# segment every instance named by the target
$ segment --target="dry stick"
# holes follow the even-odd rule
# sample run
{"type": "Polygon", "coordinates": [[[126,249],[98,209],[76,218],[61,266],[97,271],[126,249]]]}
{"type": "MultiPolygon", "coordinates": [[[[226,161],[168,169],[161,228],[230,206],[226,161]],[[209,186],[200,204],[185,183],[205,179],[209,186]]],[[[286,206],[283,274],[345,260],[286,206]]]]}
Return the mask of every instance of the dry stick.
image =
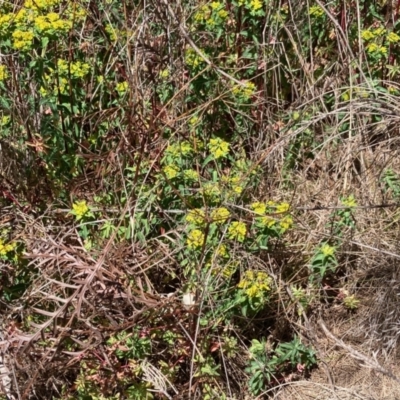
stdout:
{"type": "Polygon", "coordinates": [[[322,320],[320,320],[319,324],[328,338],[332,339],[339,347],[341,347],[347,351],[351,357],[363,363],[361,365],[379,372],[397,382],[400,383],[400,379],[391,372],[385,368],[380,365],[376,359],[376,353],[372,354],[374,358],[371,358],[359,352],[350,346],[346,344],[340,339],[336,338],[327,328],[322,320]]]}
{"type": "Polygon", "coordinates": [[[218,73],[241,86],[246,87],[245,83],[241,81],[230,75],[211,62],[198,47],[191,38],[183,24],[181,23],[169,4],[167,0],[161,0],[167,8],[168,12],[172,18],[176,23],[181,33],[185,39],[193,49],[203,60],[206,64],[217,71],[218,73]]]}
{"type": "MultiPolygon", "coordinates": [[[[70,324],[75,316],[79,317],[82,301],[89,286],[92,282],[94,278],[100,271],[105,261],[107,253],[108,253],[117,233],[118,229],[116,229],[111,236],[106,245],[100,257],[96,263],[88,277],[83,281],[81,285],[69,285],[61,282],[57,282],[63,286],[68,286],[74,288],[75,292],[70,297],[64,301],[64,303],[57,311],[52,313],[37,309],[33,309],[43,315],[48,315],[50,318],[40,326],[38,331],[35,334],[26,336],[18,335],[17,338],[21,341],[25,341],[28,343],[23,347],[23,352],[27,351],[34,340],[37,340],[41,333],[52,324],[55,319],[65,312],[71,303],[76,299],[77,301],[74,312],[71,317],[68,324],[70,324]]],[[[22,400],[23,400],[28,396],[28,392],[35,379],[31,379],[22,395],[22,400]]],[[[125,215],[129,207],[129,202],[127,202],[122,215],[125,215]]],[[[122,224],[122,217],[117,227],[122,224]]]]}
{"type": "MultiPolygon", "coordinates": [[[[345,33],[340,25],[336,19],[332,14],[320,0],[316,0],[316,2],[323,10],[327,15],[331,21],[335,26],[342,37],[342,39],[349,53],[353,60],[357,60],[351,48],[345,33]]],[[[365,75],[360,64],[358,67],[360,74],[371,90],[373,88],[372,87],[369,81],[365,75]]]]}

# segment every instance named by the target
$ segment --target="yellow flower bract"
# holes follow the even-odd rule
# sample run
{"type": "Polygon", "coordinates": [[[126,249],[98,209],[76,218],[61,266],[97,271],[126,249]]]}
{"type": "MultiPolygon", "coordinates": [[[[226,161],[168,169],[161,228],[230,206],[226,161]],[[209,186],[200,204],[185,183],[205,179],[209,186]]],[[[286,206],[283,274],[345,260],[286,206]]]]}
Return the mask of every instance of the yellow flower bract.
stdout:
{"type": "Polygon", "coordinates": [[[221,191],[218,185],[218,183],[214,182],[208,182],[203,185],[202,189],[204,196],[208,198],[211,201],[215,201],[220,200],[221,195],[221,191]]]}
{"type": "Polygon", "coordinates": [[[192,153],[193,149],[192,145],[189,142],[185,141],[183,142],[170,144],[165,151],[165,154],[172,157],[177,158],[180,156],[187,156],[192,153]]]}
{"type": "Polygon", "coordinates": [[[5,256],[9,253],[13,251],[16,247],[16,243],[15,242],[5,243],[1,238],[0,240],[0,256],[5,256]]]}
{"type": "Polygon", "coordinates": [[[190,181],[197,181],[199,178],[197,171],[196,171],[192,169],[187,169],[189,170],[184,170],[184,175],[185,179],[189,180],[190,181]]]}
{"type": "Polygon", "coordinates": [[[205,220],[205,213],[203,209],[192,209],[194,210],[190,210],[185,218],[186,222],[190,223],[188,224],[193,224],[198,226],[202,226],[204,224],[205,220]]]}
{"type": "Polygon", "coordinates": [[[244,99],[242,100],[248,101],[255,92],[256,88],[255,84],[252,82],[244,82],[244,85],[241,86],[237,85],[232,89],[233,94],[238,97],[244,99]]]}
{"type": "Polygon", "coordinates": [[[172,179],[176,177],[179,173],[179,168],[173,165],[167,165],[167,166],[163,168],[163,170],[165,174],[168,179],[172,179]]]}
{"type": "Polygon", "coordinates": [[[211,153],[216,159],[226,157],[229,152],[229,143],[219,138],[213,138],[212,140],[211,138],[208,147],[211,153]]]}
{"type": "Polygon", "coordinates": [[[292,227],[293,223],[293,220],[291,216],[289,215],[287,216],[285,216],[279,223],[280,227],[285,231],[292,227]]]}
{"type": "Polygon", "coordinates": [[[215,209],[211,212],[211,217],[214,222],[218,224],[221,224],[225,222],[230,216],[230,211],[223,207],[215,209]]]}
{"type": "Polygon", "coordinates": [[[243,278],[241,280],[238,285],[238,288],[244,290],[247,296],[251,298],[258,297],[262,297],[271,290],[272,280],[270,276],[264,272],[246,271],[243,278]]]}
{"type": "Polygon", "coordinates": [[[204,62],[202,57],[194,50],[191,48],[189,48],[186,52],[185,57],[185,61],[188,66],[191,66],[195,68],[199,66],[204,62]]]}
{"type": "Polygon", "coordinates": [[[279,213],[284,213],[288,211],[290,207],[290,205],[288,203],[284,202],[281,203],[276,206],[276,212],[279,213]]]}
{"type": "Polygon", "coordinates": [[[13,39],[13,47],[18,50],[29,50],[31,47],[33,43],[34,36],[33,32],[27,31],[16,30],[12,35],[13,39]]]}
{"type": "Polygon", "coordinates": [[[400,36],[397,34],[393,32],[390,32],[387,37],[388,41],[391,43],[396,43],[400,41],[400,36]]]}
{"type": "Polygon", "coordinates": [[[228,237],[231,239],[238,240],[236,241],[243,242],[244,240],[247,232],[247,228],[245,223],[239,221],[235,221],[230,224],[230,225],[228,229],[228,237]]]}
{"type": "Polygon", "coordinates": [[[266,227],[268,228],[272,228],[276,223],[276,222],[272,217],[268,216],[264,216],[260,218],[259,219],[260,223],[266,227]]]}
{"type": "Polygon", "coordinates": [[[263,5],[261,0],[251,0],[249,6],[249,8],[253,11],[257,11],[262,8],[263,5]]]}
{"type": "Polygon", "coordinates": [[[324,15],[324,11],[320,6],[316,5],[315,6],[311,6],[309,9],[309,15],[318,18],[322,17],[324,15]]]}
{"type": "Polygon", "coordinates": [[[204,243],[205,238],[204,234],[201,230],[197,229],[195,229],[188,234],[187,243],[188,247],[192,249],[197,249],[202,247],[204,243]]]}
{"type": "Polygon", "coordinates": [[[353,195],[351,195],[346,198],[342,199],[341,202],[344,206],[346,206],[350,208],[356,207],[357,205],[357,203],[353,195]]]}
{"type": "Polygon", "coordinates": [[[128,87],[129,86],[127,81],[123,81],[125,82],[121,82],[117,83],[116,88],[117,92],[119,92],[121,94],[125,93],[127,91],[128,87]]]}
{"type": "Polygon", "coordinates": [[[265,203],[259,202],[254,202],[256,203],[252,203],[251,206],[252,209],[255,213],[260,215],[265,214],[266,210],[267,207],[265,203]]]}
{"type": "Polygon", "coordinates": [[[322,254],[324,254],[326,256],[333,256],[335,252],[335,247],[331,246],[328,244],[324,244],[321,248],[320,250],[322,254]]]}
{"type": "Polygon", "coordinates": [[[361,33],[361,35],[362,39],[367,41],[373,39],[375,37],[374,33],[369,30],[363,30],[361,33]]]}
{"type": "Polygon", "coordinates": [[[3,80],[7,79],[8,75],[7,69],[5,65],[0,65],[0,81],[5,81],[3,80]]]}
{"type": "Polygon", "coordinates": [[[74,203],[72,207],[73,212],[77,219],[80,219],[87,214],[90,210],[85,200],[81,200],[74,203]]]}

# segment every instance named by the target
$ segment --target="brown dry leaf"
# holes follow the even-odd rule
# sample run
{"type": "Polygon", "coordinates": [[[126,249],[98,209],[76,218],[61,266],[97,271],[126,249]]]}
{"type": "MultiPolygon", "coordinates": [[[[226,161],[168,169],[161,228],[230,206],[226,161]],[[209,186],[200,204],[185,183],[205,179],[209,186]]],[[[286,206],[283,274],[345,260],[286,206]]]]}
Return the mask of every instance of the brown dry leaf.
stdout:
{"type": "Polygon", "coordinates": [[[43,141],[40,135],[36,134],[35,135],[30,142],[27,142],[27,145],[34,148],[37,153],[43,153],[47,154],[47,150],[49,147],[43,143],[43,141]]]}

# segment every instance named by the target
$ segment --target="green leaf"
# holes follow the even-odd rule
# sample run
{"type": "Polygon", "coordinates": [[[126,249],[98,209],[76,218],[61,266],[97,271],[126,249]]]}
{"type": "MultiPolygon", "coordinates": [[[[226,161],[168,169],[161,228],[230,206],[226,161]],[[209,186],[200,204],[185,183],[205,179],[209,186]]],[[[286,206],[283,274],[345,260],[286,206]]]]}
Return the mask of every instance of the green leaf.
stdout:
{"type": "Polygon", "coordinates": [[[209,155],[204,161],[202,165],[203,168],[210,162],[214,160],[214,156],[213,155],[209,155]]]}

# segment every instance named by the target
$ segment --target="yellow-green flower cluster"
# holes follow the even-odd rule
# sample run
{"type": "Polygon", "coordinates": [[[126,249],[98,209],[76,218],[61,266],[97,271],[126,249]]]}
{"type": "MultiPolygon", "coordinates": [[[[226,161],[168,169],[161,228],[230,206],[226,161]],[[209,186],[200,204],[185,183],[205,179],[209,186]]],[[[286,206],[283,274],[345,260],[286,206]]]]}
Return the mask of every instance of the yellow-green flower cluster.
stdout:
{"type": "Polygon", "coordinates": [[[224,9],[224,5],[222,2],[218,1],[215,1],[211,3],[211,8],[215,13],[216,11],[217,16],[222,19],[226,19],[228,16],[228,12],[224,9]]]}
{"type": "Polygon", "coordinates": [[[15,30],[12,35],[13,39],[13,47],[18,50],[28,50],[32,47],[34,36],[33,32],[27,31],[15,30]]]}
{"type": "Polygon", "coordinates": [[[198,181],[199,177],[198,172],[192,169],[188,169],[183,171],[184,177],[186,180],[191,181],[198,181]]]}
{"type": "Polygon", "coordinates": [[[361,32],[361,36],[363,40],[367,41],[372,39],[376,36],[374,34],[371,30],[367,29],[369,30],[364,30],[361,32]]]}
{"type": "Polygon", "coordinates": [[[357,203],[353,195],[351,195],[346,198],[343,198],[341,201],[341,203],[345,206],[350,208],[358,206],[357,205],[357,203]]]}
{"type": "Polygon", "coordinates": [[[121,82],[117,83],[116,87],[116,91],[121,95],[125,93],[127,91],[128,87],[129,86],[127,81],[123,81],[125,82],[121,82]]]}
{"type": "Polygon", "coordinates": [[[243,4],[246,8],[246,9],[250,10],[251,14],[253,15],[262,10],[263,6],[263,1],[261,0],[239,0],[238,3],[239,6],[243,6],[243,4]]]}
{"type": "Polygon", "coordinates": [[[212,27],[222,22],[227,18],[229,14],[225,7],[223,3],[219,1],[215,1],[208,5],[204,5],[200,7],[198,11],[194,15],[194,21],[200,24],[205,24],[209,27],[212,27]]]}
{"type": "Polygon", "coordinates": [[[262,1],[260,0],[252,0],[248,3],[249,5],[249,9],[253,11],[257,11],[261,9],[263,5],[262,1]]]}
{"type": "Polygon", "coordinates": [[[230,261],[224,266],[221,272],[223,277],[226,279],[229,279],[237,270],[239,265],[238,261],[230,261]]]}
{"type": "Polygon", "coordinates": [[[12,14],[7,14],[1,15],[0,13],[0,30],[3,31],[7,31],[7,30],[9,27],[13,18],[12,14]]]}
{"type": "Polygon", "coordinates": [[[214,10],[218,10],[222,8],[223,7],[223,3],[222,3],[218,1],[215,1],[211,3],[211,9],[214,10]]]}
{"type": "Polygon", "coordinates": [[[335,252],[335,247],[329,245],[329,244],[326,243],[321,246],[320,251],[323,255],[327,257],[329,256],[333,256],[335,252]]]}
{"type": "Polygon", "coordinates": [[[199,9],[194,15],[194,20],[199,23],[204,23],[209,19],[211,14],[211,10],[209,6],[208,5],[204,5],[199,8],[199,9]]]}
{"type": "Polygon", "coordinates": [[[75,23],[84,21],[87,16],[87,10],[83,7],[79,5],[75,2],[70,2],[67,9],[66,14],[70,20],[70,21],[74,21],[75,23]]]}
{"type": "Polygon", "coordinates": [[[228,155],[229,151],[229,143],[219,138],[212,138],[209,143],[208,146],[209,149],[211,154],[213,155],[215,159],[222,158],[226,157],[228,155]]]}
{"type": "MultiPolygon", "coordinates": [[[[249,163],[247,162],[245,158],[240,158],[234,161],[234,165],[235,169],[236,169],[240,171],[248,172],[249,167],[249,163]]],[[[242,155],[243,157],[243,152],[242,155]]]]}
{"type": "Polygon", "coordinates": [[[366,48],[366,49],[368,53],[373,53],[382,55],[386,56],[388,51],[387,47],[378,45],[379,44],[374,43],[370,43],[366,48]]]}
{"type": "Polygon", "coordinates": [[[387,36],[387,40],[391,43],[396,43],[400,41],[400,36],[397,34],[393,32],[390,32],[387,36]]]}
{"type": "Polygon", "coordinates": [[[228,237],[231,239],[236,240],[240,242],[243,242],[246,236],[247,230],[246,224],[240,221],[234,221],[229,225],[228,230],[228,237]]]}
{"type": "Polygon", "coordinates": [[[2,238],[1,240],[0,238],[0,256],[5,256],[9,253],[15,250],[17,244],[14,242],[5,243],[2,238]]]}
{"type": "Polygon", "coordinates": [[[188,155],[194,150],[189,142],[183,142],[179,144],[179,149],[180,153],[184,156],[188,155]]]}
{"type": "Polygon", "coordinates": [[[343,300],[343,302],[346,307],[350,309],[357,309],[360,303],[360,299],[359,301],[355,296],[356,295],[352,295],[350,296],[346,296],[343,300]]]}
{"type": "Polygon", "coordinates": [[[263,227],[272,228],[276,226],[280,227],[281,233],[283,233],[293,226],[293,220],[290,215],[286,215],[280,219],[275,219],[265,213],[281,214],[285,213],[289,211],[290,207],[289,203],[284,202],[280,203],[276,203],[273,201],[268,201],[267,203],[257,202],[251,204],[250,206],[251,208],[257,216],[256,219],[257,225],[263,227]]]}
{"type": "Polygon", "coordinates": [[[37,16],[37,12],[35,11],[24,8],[21,8],[15,15],[13,19],[13,21],[16,25],[18,28],[26,26],[33,22],[36,16],[37,16]]]}
{"type": "Polygon", "coordinates": [[[179,173],[179,168],[173,165],[168,165],[163,168],[163,171],[168,179],[174,179],[179,173]]]}
{"type": "Polygon", "coordinates": [[[44,74],[44,80],[47,85],[40,87],[39,92],[44,96],[48,95],[49,91],[53,93],[53,95],[58,95],[58,91],[62,94],[67,94],[69,91],[69,79],[80,79],[85,77],[89,73],[90,69],[90,65],[87,63],[82,63],[81,61],[71,62],[60,58],[57,62],[57,74],[53,68],[49,68],[47,73],[44,74]]]}
{"type": "Polygon", "coordinates": [[[44,32],[53,31],[68,32],[72,27],[72,21],[68,20],[61,19],[59,15],[55,12],[51,12],[41,16],[36,17],[34,21],[35,28],[41,33],[44,32]]]}
{"type": "Polygon", "coordinates": [[[359,97],[360,98],[368,98],[369,96],[369,92],[363,88],[361,87],[355,87],[354,90],[355,95],[359,97]]]}
{"type": "Polygon", "coordinates": [[[59,59],[57,63],[58,73],[60,75],[67,76],[71,75],[72,78],[83,78],[89,73],[90,69],[90,65],[87,63],[83,63],[80,61],[73,62],[69,63],[67,60],[59,59]]]}
{"type": "Polygon", "coordinates": [[[228,185],[231,191],[230,195],[237,196],[235,195],[240,195],[243,191],[244,186],[245,186],[245,179],[237,175],[232,175],[234,176],[224,176],[222,177],[222,181],[228,185]]]}
{"type": "Polygon", "coordinates": [[[293,225],[293,220],[291,216],[289,215],[287,215],[279,221],[279,224],[281,228],[284,232],[291,228],[293,225]]]}
{"type": "Polygon", "coordinates": [[[2,116],[0,120],[1,127],[2,126],[3,126],[7,125],[10,121],[11,120],[10,116],[2,116]]]}
{"type": "Polygon", "coordinates": [[[267,293],[271,290],[272,280],[270,276],[264,272],[246,271],[243,278],[241,280],[238,285],[238,288],[243,290],[246,295],[250,298],[259,297],[264,297],[266,293],[267,293]]]}
{"type": "Polygon", "coordinates": [[[198,54],[197,53],[194,49],[190,48],[186,50],[185,59],[185,63],[189,66],[196,68],[203,64],[204,62],[203,58],[198,54]]]}
{"type": "Polygon", "coordinates": [[[34,2],[26,1],[24,7],[19,10],[16,15],[16,20],[17,26],[26,26],[30,24],[34,23],[35,18],[43,12],[49,11],[56,4],[46,4],[44,7],[40,8],[36,6],[34,2]]]}
{"type": "Polygon", "coordinates": [[[265,214],[267,207],[268,206],[264,203],[260,202],[256,202],[251,204],[251,208],[255,213],[260,215],[265,214]]]}
{"type": "Polygon", "coordinates": [[[227,247],[225,244],[220,244],[217,249],[217,256],[224,258],[228,257],[229,255],[227,247]]]}
{"type": "Polygon", "coordinates": [[[61,3],[61,0],[26,0],[24,3],[24,8],[34,10],[46,10],[52,7],[61,3]]]}
{"type": "Polygon", "coordinates": [[[374,37],[375,36],[382,36],[386,34],[386,29],[382,27],[379,27],[373,30],[374,37]]]}
{"type": "Polygon", "coordinates": [[[67,94],[68,92],[68,82],[67,78],[63,77],[59,77],[58,82],[58,88],[55,88],[54,90],[54,94],[57,94],[57,90],[59,90],[61,94],[67,94]]]}
{"type": "Polygon", "coordinates": [[[79,220],[83,218],[90,210],[85,200],[81,200],[74,203],[72,207],[72,213],[76,216],[77,220],[79,220]]]}
{"type": "Polygon", "coordinates": [[[275,219],[269,216],[264,216],[259,218],[258,219],[259,223],[265,227],[270,228],[272,228],[277,222],[275,219]]]}
{"type": "Polygon", "coordinates": [[[290,205],[288,203],[284,202],[280,203],[276,206],[276,212],[279,213],[284,213],[288,211],[290,207],[290,205]]]}
{"type": "MultiPolygon", "coordinates": [[[[385,35],[389,43],[396,43],[400,41],[400,36],[394,32],[390,32],[388,33],[386,29],[383,27],[377,27],[379,28],[371,29],[367,29],[362,31],[361,34],[362,39],[366,41],[369,41],[375,38],[380,37],[385,37],[385,35]]],[[[368,47],[370,48],[369,52],[376,52],[381,46],[371,43],[368,47]]]]}
{"type": "Polygon", "coordinates": [[[108,24],[105,27],[105,31],[107,32],[109,36],[111,41],[116,41],[118,37],[117,34],[117,30],[112,27],[112,25],[108,24]]]}
{"type": "Polygon", "coordinates": [[[254,95],[256,88],[255,84],[252,82],[248,81],[243,83],[245,84],[241,85],[237,85],[232,89],[232,93],[237,97],[245,101],[247,101],[254,95]]]}
{"type": "Polygon", "coordinates": [[[187,242],[188,247],[192,249],[197,249],[202,247],[204,243],[205,238],[204,234],[201,230],[197,229],[193,229],[188,235],[187,242]]]}
{"type": "Polygon", "coordinates": [[[309,7],[309,15],[314,17],[319,18],[323,16],[324,15],[324,11],[320,6],[316,5],[309,7]]]}
{"type": "Polygon", "coordinates": [[[268,211],[269,211],[273,213],[284,213],[290,210],[290,204],[286,202],[277,203],[271,200],[267,202],[268,211]]]}
{"type": "Polygon", "coordinates": [[[7,67],[4,65],[0,65],[0,81],[3,81],[7,79],[8,78],[8,74],[7,67]]]}
{"type": "Polygon", "coordinates": [[[221,191],[217,182],[208,182],[203,185],[202,190],[205,197],[209,200],[213,202],[220,200],[221,196],[221,191]]]}
{"type": "Polygon", "coordinates": [[[167,147],[165,151],[165,155],[174,158],[178,158],[181,156],[187,156],[191,154],[193,150],[193,148],[189,142],[185,141],[184,142],[171,144],[167,147]]]}
{"type": "Polygon", "coordinates": [[[44,34],[48,32],[52,34],[59,32],[64,33],[68,31],[72,28],[73,22],[81,21],[86,14],[85,10],[81,7],[69,4],[62,14],[68,18],[61,18],[60,10],[57,12],[51,8],[61,5],[61,0],[26,0],[21,8],[16,12],[0,15],[0,29],[3,33],[8,32],[13,39],[12,44],[15,49],[23,51],[29,50],[32,46],[33,41],[35,34],[44,34]]]}
{"type": "Polygon", "coordinates": [[[221,224],[225,222],[230,216],[230,212],[226,208],[222,207],[214,209],[211,213],[211,217],[214,223],[215,222],[217,224],[221,224]]]}
{"type": "Polygon", "coordinates": [[[191,117],[189,121],[189,125],[193,127],[197,125],[200,119],[199,118],[197,115],[195,115],[191,117]]]}
{"type": "Polygon", "coordinates": [[[193,224],[199,226],[200,226],[204,225],[205,221],[205,213],[203,209],[192,209],[194,210],[190,210],[185,218],[186,222],[190,223],[188,224],[193,224]]]}
{"type": "Polygon", "coordinates": [[[159,74],[160,78],[165,79],[167,79],[170,75],[169,69],[167,68],[162,70],[161,70],[159,74]]]}

